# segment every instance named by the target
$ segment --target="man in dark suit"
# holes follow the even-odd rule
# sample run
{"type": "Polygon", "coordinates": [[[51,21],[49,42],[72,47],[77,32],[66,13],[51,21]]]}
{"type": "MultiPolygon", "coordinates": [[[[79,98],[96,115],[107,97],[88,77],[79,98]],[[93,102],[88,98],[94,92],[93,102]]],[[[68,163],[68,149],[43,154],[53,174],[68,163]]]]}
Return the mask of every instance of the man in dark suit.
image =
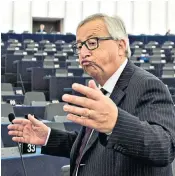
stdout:
{"type": "Polygon", "coordinates": [[[40,24],[40,30],[39,28],[37,32],[44,33],[42,32],[46,32],[45,29],[45,25],[44,24],[40,24]]]}
{"type": "Polygon", "coordinates": [[[102,89],[99,89],[93,80],[90,81],[88,86],[81,85],[76,83],[71,86],[74,90],[84,95],[84,97],[67,94],[63,95],[63,100],[74,105],[65,105],[64,109],[68,114],[68,119],[83,126],[79,134],[75,132],[66,132],[50,129],[30,115],[28,120],[15,119],[12,125],[8,125],[9,134],[18,137],[13,137],[14,141],[30,143],[42,145],[42,153],[52,155],[62,156],[70,158],[70,175],[73,176],[77,175],[82,176],[172,176],[172,168],[171,164],[174,158],[175,152],[175,111],[171,96],[165,85],[156,77],[131,63],[128,59],[131,55],[128,38],[124,24],[119,17],[111,17],[101,14],[96,14],[86,19],[80,23],[77,29],[77,34],[76,43],[74,47],[75,51],[79,56],[80,63],[85,71],[97,81],[102,89]]]}

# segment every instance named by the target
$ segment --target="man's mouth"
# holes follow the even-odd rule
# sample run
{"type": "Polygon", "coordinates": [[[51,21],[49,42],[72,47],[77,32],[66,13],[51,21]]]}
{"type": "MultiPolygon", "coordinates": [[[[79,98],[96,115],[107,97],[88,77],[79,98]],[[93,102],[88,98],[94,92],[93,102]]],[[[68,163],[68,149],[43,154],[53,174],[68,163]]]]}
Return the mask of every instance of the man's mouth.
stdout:
{"type": "Polygon", "coordinates": [[[85,60],[84,59],[81,63],[82,66],[86,66],[90,64],[92,62],[85,60]]]}

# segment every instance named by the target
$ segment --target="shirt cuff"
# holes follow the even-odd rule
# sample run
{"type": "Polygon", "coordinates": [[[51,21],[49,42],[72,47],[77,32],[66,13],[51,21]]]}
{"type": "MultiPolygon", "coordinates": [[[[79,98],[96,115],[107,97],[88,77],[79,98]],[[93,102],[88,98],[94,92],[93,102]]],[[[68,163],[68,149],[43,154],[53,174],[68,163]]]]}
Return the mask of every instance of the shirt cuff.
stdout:
{"type": "Polygon", "coordinates": [[[46,146],[49,138],[50,137],[51,129],[52,128],[48,127],[49,129],[48,130],[48,134],[44,145],[42,146],[46,146]]]}
{"type": "Polygon", "coordinates": [[[112,134],[112,132],[111,132],[109,133],[104,133],[108,136],[112,134]]]}

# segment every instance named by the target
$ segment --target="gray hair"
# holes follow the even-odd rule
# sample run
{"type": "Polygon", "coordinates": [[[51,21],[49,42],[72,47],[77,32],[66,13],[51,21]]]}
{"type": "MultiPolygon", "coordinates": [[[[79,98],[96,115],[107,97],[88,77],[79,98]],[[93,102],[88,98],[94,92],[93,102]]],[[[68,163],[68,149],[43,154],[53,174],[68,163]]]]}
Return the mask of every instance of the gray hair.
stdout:
{"type": "Polygon", "coordinates": [[[102,19],[104,22],[108,31],[109,35],[115,40],[121,40],[121,39],[125,40],[126,44],[126,56],[129,58],[131,56],[131,52],[129,42],[128,35],[126,31],[125,25],[122,19],[118,16],[112,17],[105,14],[99,13],[89,16],[79,23],[77,30],[86,23],[92,21],[96,19],[102,19]]]}

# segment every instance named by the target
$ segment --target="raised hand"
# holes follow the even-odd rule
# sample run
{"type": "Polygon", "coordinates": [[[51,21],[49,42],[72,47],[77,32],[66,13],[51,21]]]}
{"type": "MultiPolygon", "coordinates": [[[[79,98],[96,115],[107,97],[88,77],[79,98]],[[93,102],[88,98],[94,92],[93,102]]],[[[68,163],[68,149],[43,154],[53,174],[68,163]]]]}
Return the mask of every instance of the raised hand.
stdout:
{"type": "Polygon", "coordinates": [[[28,143],[38,145],[44,145],[47,138],[48,133],[49,129],[43,122],[39,121],[29,114],[28,117],[28,119],[15,119],[13,120],[13,124],[8,125],[8,130],[9,130],[8,134],[15,137],[12,137],[12,140],[16,142],[28,143]]]}
{"type": "Polygon", "coordinates": [[[64,111],[68,112],[70,114],[67,115],[68,119],[74,122],[84,126],[87,126],[96,130],[100,132],[107,133],[111,133],[117,121],[118,115],[118,109],[114,102],[108,97],[104,95],[103,94],[97,87],[94,81],[93,80],[89,82],[89,87],[79,84],[73,84],[72,88],[76,91],[80,93],[85,95],[87,97],[81,97],[73,95],[70,95],[66,94],[62,96],[63,101],[80,106],[82,107],[79,107],[71,105],[65,105],[64,107],[64,111]]]}

